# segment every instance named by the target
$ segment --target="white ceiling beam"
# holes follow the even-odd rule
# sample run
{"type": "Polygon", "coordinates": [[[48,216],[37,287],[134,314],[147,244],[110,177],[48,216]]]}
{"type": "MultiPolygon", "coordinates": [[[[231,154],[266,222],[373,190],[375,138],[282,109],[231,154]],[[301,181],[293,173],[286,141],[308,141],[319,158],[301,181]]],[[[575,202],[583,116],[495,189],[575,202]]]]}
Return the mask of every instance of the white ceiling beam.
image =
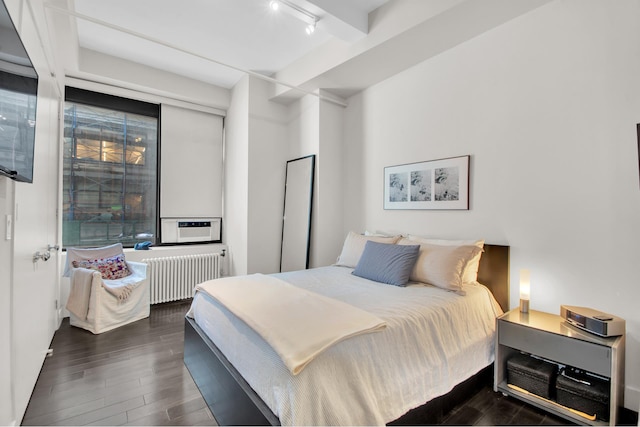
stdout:
{"type": "Polygon", "coordinates": [[[321,10],[322,13],[316,11],[321,18],[318,26],[322,25],[323,29],[341,40],[348,42],[353,42],[363,38],[368,34],[368,12],[357,7],[354,3],[342,0],[307,0],[303,3],[309,4],[309,10],[313,12],[316,8],[321,10]]]}
{"type": "MultiPolygon", "coordinates": [[[[456,4],[451,8],[445,9],[423,21],[385,39],[378,43],[349,56],[347,47],[342,54],[336,53],[336,60],[330,68],[318,69],[313,63],[300,66],[300,61],[277,73],[275,78],[284,79],[310,91],[321,88],[345,99],[362,90],[439,54],[548,3],[553,0],[530,0],[524,1],[502,0],[465,0],[456,4]]],[[[285,102],[290,102],[297,94],[282,90],[276,92],[273,99],[281,99],[285,102]]],[[[331,54],[339,51],[339,47],[327,44],[318,49],[329,49],[318,57],[327,58],[331,54]]],[[[413,7],[409,3],[397,2],[396,7],[413,7]]],[[[303,59],[315,59],[312,54],[303,59]]],[[[378,22],[375,29],[381,28],[378,22]]]]}

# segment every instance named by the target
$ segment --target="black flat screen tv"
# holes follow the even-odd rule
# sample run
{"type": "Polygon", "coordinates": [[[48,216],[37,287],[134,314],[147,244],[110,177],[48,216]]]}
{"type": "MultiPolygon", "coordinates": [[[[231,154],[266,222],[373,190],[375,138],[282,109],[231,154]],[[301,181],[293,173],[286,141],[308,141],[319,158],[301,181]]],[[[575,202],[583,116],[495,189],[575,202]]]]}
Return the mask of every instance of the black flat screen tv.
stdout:
{"type": "Polygon", "coordinates": [[[33,178],[38,76],[20,38],[6,7],[3,0],[0,1],[0,174],[18,181],[32,183],[33,178]]]}

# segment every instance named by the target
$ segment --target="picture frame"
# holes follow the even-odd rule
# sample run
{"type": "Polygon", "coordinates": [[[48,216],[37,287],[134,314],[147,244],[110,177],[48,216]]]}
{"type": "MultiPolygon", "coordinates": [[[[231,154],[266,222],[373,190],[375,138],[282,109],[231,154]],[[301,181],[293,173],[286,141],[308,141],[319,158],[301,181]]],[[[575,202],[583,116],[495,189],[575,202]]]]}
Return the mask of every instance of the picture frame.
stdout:
{"type": "Polygon", "coordinates": [[[452,210],[469,210],[469,174],[470,156],[468,155],[386,167],[384,169],[384,210],[403,209],[452,210]]]}

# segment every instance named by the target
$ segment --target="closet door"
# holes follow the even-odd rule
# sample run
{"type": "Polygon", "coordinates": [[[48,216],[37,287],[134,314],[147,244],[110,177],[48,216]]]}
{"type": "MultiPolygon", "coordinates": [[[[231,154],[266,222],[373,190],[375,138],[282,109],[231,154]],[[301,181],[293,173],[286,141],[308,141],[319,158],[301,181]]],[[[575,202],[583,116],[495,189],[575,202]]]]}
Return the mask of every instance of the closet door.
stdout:
{"type": "Polygon", "coordinates": [[[59,251],[48,246],[56,246],[59,242],[57,230],[58,224],[57,216],[58,198],[60,194],[58,167],[59,127],[58,114],[61,103],[54,83],[40,78],[39,86],[33,184],[10,182],[13,193],[13,232],[11,238],[12,246],[13,274],[10,293],[3,291],[3,298],[11,298],[11,341],[2,343],[11,349],[11,376],[16,422],[20,422],[25,411],[55,331],[59,324],[59,282],[60,278],[59,251]],[[43,254],[35,259],[35,253],[43,254]]]}

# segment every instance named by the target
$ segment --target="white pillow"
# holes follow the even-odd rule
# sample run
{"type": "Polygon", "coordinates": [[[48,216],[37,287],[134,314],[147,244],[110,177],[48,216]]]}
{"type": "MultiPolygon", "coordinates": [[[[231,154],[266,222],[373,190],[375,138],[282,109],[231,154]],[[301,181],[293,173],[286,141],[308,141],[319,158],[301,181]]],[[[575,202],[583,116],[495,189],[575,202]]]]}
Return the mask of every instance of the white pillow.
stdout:
{"type": "MultiPolygon", "coordinates": [[[[455,246],[451,245],[438,245],[421,243],[418,258],[414,266],[410,276],[410,280],[434,285],[446,289],[462,293],[463,281],[464,272],[470,262],[482,249],[474,245],[455,246]]],[[[405,238],[403,238],[397,243],[401,245],[414,245],[418,242],[405,238]]]]}
{"type": "MultiPolygon", "coordinates": [[[[421,244],[427,244],[445,246],[477,246],[482,250],[485,242],[484,240],[460,240],[438,239],[430,239],[412,235],[405,237],[414,242],[417,242],[421,244]]],[[[477,281],[477,276],[480,260],[483,252],[481,251],[471,259],[464,272],[463,277],[463,284],[473,283],[477,281]]]]}
{"type": "Polygon", "coordinates": [[[367,241],[371,240],[375,242],[382,243],[395,244],[400,237],[401,236],[366,236],[350,231],[345,240],[342,251],[337,260],[336,265],[355,268],[364,250],[367,241]]]}
{"type": "Polygon", "coordinates": [[[378,232],[374,232],[366,230],[365,229],[364,236],[369,236],[388,237],[392,237],[394,236],[389,234],[378,232]]]}

